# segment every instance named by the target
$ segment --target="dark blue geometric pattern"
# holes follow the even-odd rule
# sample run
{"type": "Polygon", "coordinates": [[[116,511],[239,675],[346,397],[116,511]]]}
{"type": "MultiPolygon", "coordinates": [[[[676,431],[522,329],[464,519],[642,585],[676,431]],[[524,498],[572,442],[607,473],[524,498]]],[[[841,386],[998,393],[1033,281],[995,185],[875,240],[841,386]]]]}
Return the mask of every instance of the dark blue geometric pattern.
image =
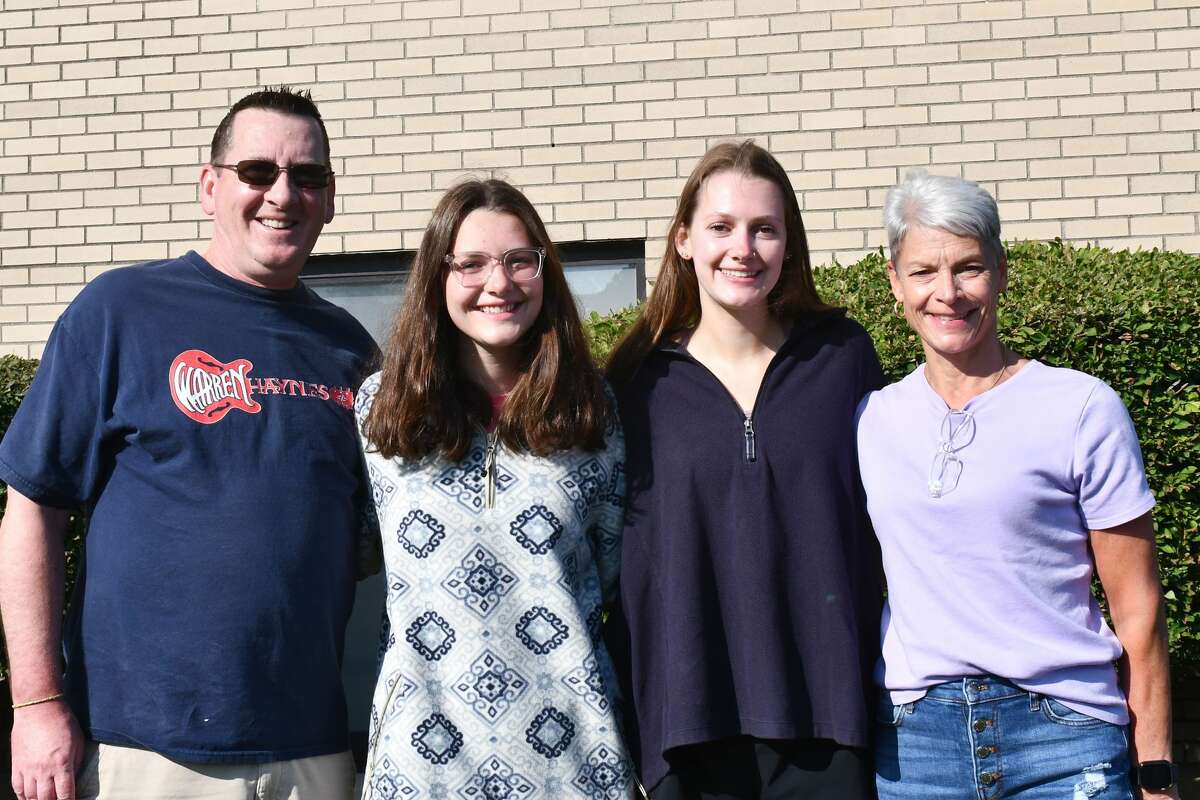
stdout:
{"type": "Polygon", "coordinates": [[[575,725],[568,716],[551,705],[542,709],[529,726],[525,733],[526,740],[537,753],[549,759],[558,757],[565,751],[575,736],[575,725]]]}
{"type": "Polygon", "coordinates": [[[373,465],[369,465],[368,470],[374,505],[377,510],[383,509],[391,500],[394,496],[396,491],[396,485],[373,465]]]}
{"type": "Polygon", "coordinates": [[[383,800],[411,800],[417,797],[420,793],[410,780],[401,774],[389,756],[385,754],[381,760],[376,766],[371,781],[371,797],[383,800]]]}
{"type": "Polygon", "coordinates": [[[427,611],[412,622],[406,631],[406,639],[420,655],[428,661],[438,660],[449,652],[456,638],[455,631],[443,617],[432,611],[427,611]]]}
{"type": "Polygon", "coordinates": [[[523,614],[516,624],[515,631],[518,638],[528,649],[538,655],[546,655],[568,639],[569,628],[558,616],[544,607],[536,606],[523,614]]]}
{"type": "Polygon", "coordinates": [[[368,752],[374,752],[376,747],[378,736],[380,732],[380,716],[377,708],[373,704],[371,711],[369,725],[368,748],[368,752]]]}
{"type": "Polygon", "coordinates": [[[386,706],[383,710],[383,717],[385,721],[399,713],[403,708],[406,699],[413,695],[418,690],[418,684],[400,672],[396,670],[385,679],[385,701],[386,706]]]}
{"type": "Polygon", "coordinates": [[[623,796],[631,777],[630,766],[611,748],[605,744],[600,744],[588,754],[585,764],[581,767],[572,784],[592,800],[618,800],[623,796]]]}
{"type": "Polygon", "coordinates": [[[390,618],[385,608],[382,613],[379,634],[379,647],[377,655],[377,663],[382,663],[382,660],[387,651],[395,644],[396,639],[391,627],[390,618]]]}
{"type": "Polygon", "coordinates": [[[580,557],[578,549],[573,549],[561,558],[561,564],[562,573],[558,582],[568,593],[573,598],[577,597],[580,588],[579,575],[579,567],[580,557]]]}
{"type": "Polygon", "coordinates": [[[587,704],[601,713],[607,712],[609,707],[605,683],[599,671],[597,662],[594,656],[589,655],[581,666],[570,671],[562,678],[562,682],[576,694],[583,698],[587,704]]]}
{"type": "Polygon", "coordinates": [[[612,502],[620,502],[620,498],[625,497],[625,464],[622,460],[613,465],[612,473],[609,477],[609,482],[606,488],[607,501],[612,502]]]}
{"type": "Polygon", "coordinates": [[[441,584],[450,594],[464,602],[470,610],[482,618],[487,618],[499,604],[501,598],[509,592],[517,582],[515,575],[489,551],[481,545],[475,545],[463,559],[458,567],[454,568],[441,584]]]}
{"type": "Polygon", "coordinates": [[[363,383],[356,395],[354,407],[356,416],[365,415],[369,409],[372,399],[379,390],[380,382],[377,380],[368,380],[363,383]]]}
{"type": "MultiPolygon", "coordinates": [[[[483,469],[485,452],[484,447],[478,444],[471,449],[463,460],[444,469],[434,478],[434,488],[474,514],[478,514],[483,510],[484,496],[484,473],[483,469]]],[[[498,496],[509,490],[516,482],[515,476],[501,464],[497,463],[495,467],[495,490],[498,496]]]]}
{"type": "Polygon", "coordinates": [[[588,529],[587,534],[594,550],[600,559],[604,560],[604,554],[611,553],[619,553],[621,545],[621,530],[613,529],[598,525],[594,525],[588,529]]]}
{"type": "Polygon", "coordinates": [[[457,792],[465,800],[520,800],[531,795],[534,790],[533,784],[523,776],[515,772],[512,767],[497,756],[493,755],[485,761],[457,792]]]}
{"type": "Polygon", "coordinates": [[[558,485],[571,501],[578,518],[582,519],[598,493],[607,485],[607,476],[599,458],[590,458],[577,466],[558,481],[558,485]]]}
{"type": "Polygon", "coordinates": [[[440,713],[434,713],[418,726],[411,736],[412,745],[422,757],[436,765],[444,765],[457,756],[462,749],[463,737],[460,731],[450,720],[440,713]]]}
{"type": "Polygon", "coordinates": [[[407,592],[411,587],[396,572],[388,572],[386,580],[387,585],[388,602],[392,602],[407,592]]]}
{"type": "Polygon", "coordinates": [[[595,645],[599,646],[602,628],[603,618],[603,608],[597,605],[588,615],[586,621],[589,637],[595,645]]]}
{"type": "Polygon", "coordinates": [[[471,665],[469,670],[454,683],[453,691],[490,725],[500,719],[528,688],[528,681],[515,670],[511,668],[497,655],[486,649],[471,665]]]}
{"type": "Polygon", "coordinates": [[[431,515],[418,509],[409,511],[397,528],[397,538],[402,547],[417,558],[422,559],[433,553],[445,536],[445,527],[431,515]]]}
{"type": "Polygon", "coordinates": [[[520,513],[510,525],[510,532],[522,546],[535,555],[543,555],[551,551],[562,534],[563,526],[557,517],[543,505],[538,504],[520,513]]]}
{"type": "MultiPolygon", "coordinates": [[[[617,700],[608,694],[615,680],[597,634],[602,618],[601,586],[610,587],[620,563],[621,487],[625,481],[619,425],[610,417],[606,450],[557,452],[549,457],[498,450],[495,474],[484,475],[485,435],[476,431],[466,458],[453,465],[444,459],[386,459],[363,441],[378,515],[386,559],[388,629],[381,635],[382,661],[369,724],[370,769],[365,794],[373,800],[628,800],[634,791],[636,774],[619,738],[617,700]],[[484,509],[488,479],[495,479],[495,507],[484,509]]],[[[378,376],[371,378],[360,396],[377,391],[378,376]]]]}

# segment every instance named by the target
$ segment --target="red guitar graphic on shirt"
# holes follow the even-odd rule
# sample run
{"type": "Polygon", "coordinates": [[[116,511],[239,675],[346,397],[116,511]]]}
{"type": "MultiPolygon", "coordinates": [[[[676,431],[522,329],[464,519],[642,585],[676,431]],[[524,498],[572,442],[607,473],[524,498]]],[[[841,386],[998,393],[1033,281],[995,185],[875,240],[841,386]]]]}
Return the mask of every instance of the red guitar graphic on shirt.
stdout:
{"type": "Polygon", "coordinates": [[[213,424],[224,418],[231,410],[236,409],[253,414],[258,414],[262,407],[252,397],[247,375],[254,366],[248,359],[238,359],[228,363],[223,363],[201,350],[188,350],[176,357],[170,366],[169,381],[172,398],[179,410],[194,421],[204,424],[213,424]]]}

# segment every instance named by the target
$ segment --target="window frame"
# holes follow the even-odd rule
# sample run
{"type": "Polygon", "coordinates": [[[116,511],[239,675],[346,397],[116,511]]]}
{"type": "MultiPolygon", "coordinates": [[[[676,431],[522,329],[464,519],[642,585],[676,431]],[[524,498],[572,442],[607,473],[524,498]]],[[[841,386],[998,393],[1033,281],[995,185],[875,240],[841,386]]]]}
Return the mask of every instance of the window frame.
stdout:
{"type": "MultiPolygon", "coordinates": [[[[309,257],[301,276],[304,281],[318,287],[323,284],[338,282],[369,282],[389,277],[402,279],[406,282],[416,255],[416,250],[397,250],[348,253],[314,254],[309,257]]],[[[555,244],[566,273],[577,267],[627,264],[635,269],[636,280],[636,302],[640,304],[646,300],[646,274],[645,243],[643,239],[618,239],[599,241],[574,241],[555,244]]]]}

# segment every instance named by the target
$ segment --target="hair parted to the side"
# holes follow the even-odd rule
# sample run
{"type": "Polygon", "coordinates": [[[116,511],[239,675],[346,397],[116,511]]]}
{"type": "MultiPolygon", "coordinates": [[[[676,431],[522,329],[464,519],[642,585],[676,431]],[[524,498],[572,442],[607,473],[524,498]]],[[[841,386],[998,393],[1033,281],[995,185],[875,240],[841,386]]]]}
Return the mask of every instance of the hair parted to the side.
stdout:
{"type": "Polygon", "coordinates": [[[485,209],[510,214],[522,222],[533,244],[547,250],[542,269],[543,299],[539,315],[522,341],[521,375],[504,403],[495,432],[508,449],[542,455],[573,448],[601,449],[610,412],[601,377],[590,355],[583,329],[556,249],[534,207],[520,191],[502,180],[468,180],[450,188],[435,208],[416,255],[401,306],[393,322],[383,355],[381,383],[363,427],[365,436],[384,458],[420,459],[435,452],[454,462],[465,457],[475,432],[490,421],[492,408],[486,391],[469,379],[459,363],[460,332],[452,321],[446,308],[445,286],[448,270],[443,257],[452,251],[462,221],[474,210],[485,209]]]}
{"type": "Polygon", "coordinates": [[[998,266],[1005,258],[1003,244],[1000,238],[1001,225],[996,201],[988,191],[974,182],[960,177],[931,175],[922,169],[913,169],[906,174],[904,180],[887,192],[884,204],[884,223],[887,233],[890,258],[896,260],[905,237],[913,226],[936,228],[956,235],[974,238],[992,260],[991,266],[998,266]]]}
{"type": "Polygon", "coordinates": [[[323,144],[324,160],[326,166],[330,165],[330,142],[323,120],[308,90],[294,89],[286,85],[275,87],[267,86],[241,98],[230,108],[217,127],[212,138],[209,163],[218,163],[222,161],[231,142],[233,121],[237,113],[243,110],[256,108],[315,119],[320,129],[323,144]]]}
{"type": "Polygon", "coordinates": [[[717,144],[709,149],[693,170],[684,186],[666,235],[667,242],[656,282],[639,318],[613,350],[606,371],[612,383],[621,384],[630,379],[653,348],[695,328],[701,317],[700,292],[692,263],[677,252],[675,242],[677,231],[690,225],[704,182],[715,173],[732,172],[767,180],[779,187],[784,203],[787,253],[778,281],[768,296],[768,310],[778,320],[793,321],[802,313],[831,311],[832,307],[822,302],[814,284],[806,236],[796,195],[786,171],[770,153],[750,140],[717,144]]]}

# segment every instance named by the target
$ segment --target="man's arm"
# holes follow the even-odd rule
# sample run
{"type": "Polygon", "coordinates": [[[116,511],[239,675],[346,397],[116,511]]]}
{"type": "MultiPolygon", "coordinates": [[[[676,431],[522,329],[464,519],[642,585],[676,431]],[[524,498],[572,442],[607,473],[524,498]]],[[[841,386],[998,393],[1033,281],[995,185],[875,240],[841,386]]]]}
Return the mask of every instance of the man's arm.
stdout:
{"type": "MultiPolygon", "coordinates": [[[[64,553],[63,543],[70,512],[42,506],[9,487],[4,517],[0,527],[0,611],[7,643],[11,672],[12,699],[14,706],[61,693],[61,631],[64,553]]],[[[27,798],[71,798],[75,796],[74,773],[83,760],[83,736],[66,702],[61,699],[14,709],[12,736],[12,786],[16,794],[27,798]]]]}
{"type": "MultiPolygon", "coordinates": [[[[1136,762],[1172,759],[1172,747],[1170,685],[1166,627],[1151,516],[1147,513],[1127,523],[1110,529],[1091,531],[1090,539],[1097,570],[1107,598],[1115,632],[1125,651],[1121,659],[1121,680],[1127,696],[1133,732],[1132,756],[1136,762]]],[[[1175,790],[1164,793],[1141,790],[1140,796],[1146,800],[1178,797],[1175,790]]]]}

